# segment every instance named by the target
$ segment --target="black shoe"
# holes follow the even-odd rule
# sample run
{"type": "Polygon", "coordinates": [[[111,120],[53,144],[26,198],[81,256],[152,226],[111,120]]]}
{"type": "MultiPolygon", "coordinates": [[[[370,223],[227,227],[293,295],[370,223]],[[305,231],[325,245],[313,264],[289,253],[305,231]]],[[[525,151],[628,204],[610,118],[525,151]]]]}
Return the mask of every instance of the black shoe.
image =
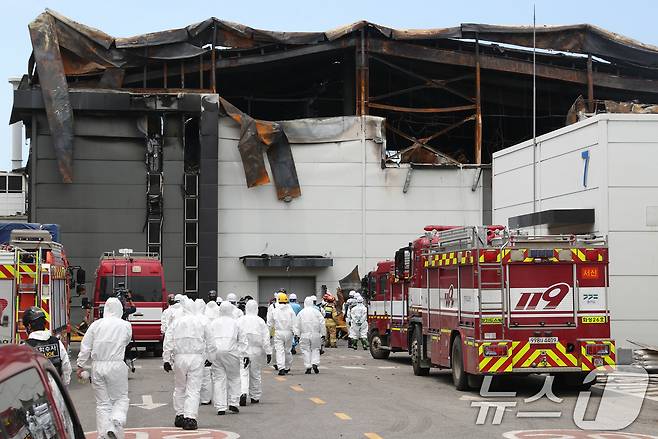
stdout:
{"type": "Polygon", "coordinates": [[[183,429],[186,430],[197,430],[198,428],[197,422],[196,419],[189,418],[185,418],[183,425],[183,429]]]}
{"type": "Polygon", "coordinates": [[[319,374],[319,370],[318,365],[313,365],[312,367],[315,374],[319,374]]]}
{"type": "Polygon", "coordinates": [[[201,402],[200,405],[211,405],[212,403],[212,401],[208,401],[210,402],[201,402]]]}
{"type": "Polygon", "coordinates": [[[183,426],[184,420],[184,416],[182,415],[176,415],[174,423],[175,427],[182,428],[183,426]]]}
{"type": "Polygon", "coordinates": [[[258,404],[259,402],[259,400],[251,398],[251,403],[254,404],[258,404]]]}
{"type": "Polygon", "coordinates": [[[296,353],[297,353],[295,348],[293,347],[291,350],[291,354],[296,355],[296,353]]]}
{"type": "Polygon", "coordinates": [[[238,407],[234,406],[229,406],[229,411],[233,412],[234,413],[239,413],[239,411],[238,407]]]}
{"type": "Polygon", "coordinates": [[[288,368],[286,369],[284,369],[286,375],[290,373],[290,369],[288,368]]]}
{"type": "Polygon", "coordinates": [[[274,364],[273,367],[275,370],[278,370],[278,365],[274,364]]]}
{"type": "Polygon", "coordinates": [[[311,374],[312,372],[311,373],[311,368],[307,368],[305,372],[305,374],[311,374]]]}
{"type": "Polygon", "coordinates": [[[283,369],[282,369],[278,371],[278,375],[281,376],[286,375],[286,371],[283,369]]]}
{"type": "Polygon", "coordinates": [[[225,415],[226,413],[227,412],[223,410],[219,410],[217,413],[217,415],[225,415]]]}
{"type": "Polygon", "coordinates": [[[108,431],[107,432],[107,437],[110,439],[117,439],[117,437],[114,431],[110,430],[108,431]]]}
{"type": "Polygon", "coordinates": [[[242,407],[246,406],[247,404],[247,396],[246,394],[242,394],[240,397],[239,401],[239,405],[242,407]]]}
{"type": "Polygon", "coordinates": [[[355,350],[359,349],[357,348],[359,347],[355,344],[351,347],[355,350]]]}

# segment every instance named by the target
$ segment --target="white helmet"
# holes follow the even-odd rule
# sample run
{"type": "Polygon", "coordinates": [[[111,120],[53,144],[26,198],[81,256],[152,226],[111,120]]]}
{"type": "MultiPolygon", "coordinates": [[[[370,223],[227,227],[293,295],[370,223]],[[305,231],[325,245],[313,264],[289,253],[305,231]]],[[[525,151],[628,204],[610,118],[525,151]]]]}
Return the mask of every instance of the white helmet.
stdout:
{"type": "Polygon", "coordinates": [[[229,293],[226,298],[227,301],[231,303],[233,303],[237,302],[237,296],[233,293],[229,293]]]}
{"type": "Polygon", "coordinates": [[[222,297],[218,295],[216,301],[219,305],[223,300],[222,297]]]}
{"type": "Polygon", "coordinates": [[[315,303],[317,302],[317,298],[316,295],[312,295],[310,296],[312,299],[314,304],[315,303]]]}
{"type": "Polygon", "coordinates": [[[352,290],[349,293],[349,297],[355,297],[356,293],[357,295],[356,291],[352,290]]]}
{"type": "Polygon", "coordinates": [[[358,297],[357,295],[356,302],[359,304],[363,303],[364,301],[363,297],[359,295],[358,297]]]}
{"type": "Polygon", "coordinates": [[[296,301],[297,299],[297,297],[295,293],[291,293],[289,296],[289,300],[292,301],[296,301]]]}

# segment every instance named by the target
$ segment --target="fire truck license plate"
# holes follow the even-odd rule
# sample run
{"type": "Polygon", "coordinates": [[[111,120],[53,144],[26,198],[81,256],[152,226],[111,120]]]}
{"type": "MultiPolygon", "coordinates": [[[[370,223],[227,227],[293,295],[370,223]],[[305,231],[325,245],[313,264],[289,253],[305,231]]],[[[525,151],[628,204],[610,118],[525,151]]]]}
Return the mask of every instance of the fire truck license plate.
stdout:
{"type": "Polygon", "coordinates": [[[558,341],[558,337],[530,337],[529,339],[529,343],[532,344],[556,344],[558,341]]]}

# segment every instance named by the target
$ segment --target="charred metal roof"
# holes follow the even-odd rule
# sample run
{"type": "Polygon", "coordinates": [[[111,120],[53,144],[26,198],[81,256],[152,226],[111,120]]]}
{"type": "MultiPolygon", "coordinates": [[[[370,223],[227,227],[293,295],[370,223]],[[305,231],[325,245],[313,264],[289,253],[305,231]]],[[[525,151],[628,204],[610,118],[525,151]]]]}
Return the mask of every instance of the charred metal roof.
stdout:
{"type": "MultiPolygon", "coordinates": [[[[504,26],[470,23],[448,28],[424,29],[395,29],[363,20],[325,32],[276,32],[212,18],[180,28],[123,38],[114,37],[48,9],[29,24],[33,50],[28,71],[16,93],[12,119],[25,118],[30,111],[46,111],[63,180],[71,181],[74,102],[86,97],[69,95],[69,88],[86,93],[96,90],[132,92],[131,97],[106,97],[108,113],[117,101],[147,99],[154,95],[213,93],[222,95],[222,108],[233,118],[257,134],[262,127],[272,127],[271,135],[286,140],[281,126],[265,121],[319,117],[369,114],[386,117],[386,134],[391,163],[408,162],[413,164],[486,163],[493,152],[532,136],[532,75],[537,79],[537,134],[563,127],[570,107],[580,96],[586,111],[595,112],[603,101],[658,103],[658,48],[587,24],[536,27],[536,63],[532,63],[533,28],[528,26],[504,26]]],[[[252,176],[253,183],[267,180],[261,169],[252,176]]],[[[158,107],[147,107],[144,111],[157,111],[158,107]]]]}

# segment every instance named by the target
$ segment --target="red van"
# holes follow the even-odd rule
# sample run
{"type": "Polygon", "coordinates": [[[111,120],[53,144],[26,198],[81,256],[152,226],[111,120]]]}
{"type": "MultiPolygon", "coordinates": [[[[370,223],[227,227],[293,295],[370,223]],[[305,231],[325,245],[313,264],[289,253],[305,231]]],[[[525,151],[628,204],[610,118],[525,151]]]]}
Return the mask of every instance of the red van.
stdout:
{"type": "Polygon", "coordinates": [[[143,346],[152,351],[157,355],[161,355],[163,338],[160,329],[162,312],[167,306],[167,296],[162,265],[157,254],[153,253],[136,253],[129,249],[121,249],[118,253],[110,252],[103,254],[96,272],[96,276],[93,300],[93,314],[95,319],[100,318],[105,301],[110,297],[117,297],[125,294],[127,289],[131,292],[136,311],[128,317],[132,327],[134,345],[143,346]]]}
{"type": "Polygon", "coordinates": [[[0,347],[0,418],[0,437],[12,439],[36,437],[85,439],[85,435],[72,402],[52,363],[29,347],[6,344],[0,347]]]}

